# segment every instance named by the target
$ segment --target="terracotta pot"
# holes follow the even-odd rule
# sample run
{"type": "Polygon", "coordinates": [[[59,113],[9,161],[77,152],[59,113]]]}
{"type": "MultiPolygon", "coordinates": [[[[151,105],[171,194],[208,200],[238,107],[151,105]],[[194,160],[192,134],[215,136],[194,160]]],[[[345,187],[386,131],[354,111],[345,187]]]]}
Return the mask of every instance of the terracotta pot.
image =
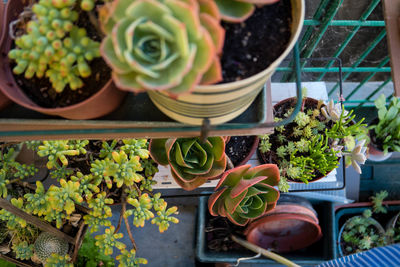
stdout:
{"type": "Polygon", "coordinates": [[[292,10],[292,20],[290,41],[285,50],[267,69],[251,77],[235,82],[215,85],[197,86],[192,93],[181,95],[174,99],[169,97],[166,93],[159,91],[148,91],[149,96],[155,105],[164,113],[171,118],[184,123],[196,125],[201,125],[204,118],[208,118],[212,124],[220,124],[231,120],[237,117],[247,109],[255,99],[267,81],[273,74],[282,61],[286,58],[294,46],[300,34],[303,25],[305,8],[304,0],[291,0],[292,10]]]}
{"type": "MultiPolygon", "coordinates": [[[[360,216],[356,216],[349,218],[343,225],[340,229],[339,235],[338,238],[338,248],[340,257],[343,257],[351,254],[353,253],[346,253],[346,252],[342,247],[344,243],[344,241],[342,241],[342,234],[346,226],[350,221],[353,218],[358,217],[362,217],[360,216]]],[[[385,234],[385,230],[384,229],[379,222],[372,218],[368,218],[369,221],[371,221],[373,227],[374,226],[376,230],[376,232],[381,236],[383,236],[385,234]]]]}
{"type": "Polygon", "coordinates": [[[10,0],[7,3],[3,17],[3,25],[0,47],[0,89],[4,95],[16,103],[26,108],[42,113],[50,115],[56,115],[70,119],[90,119],[100,117],[105,115],[117,108],[125,97],[126,93],[117,89],[112,80],[108,81],[99,91],[84,101],[67,107],[57,108],[45,108],[41,107],[35,103],[28,97],[18,85],[15,80],[10,67],[10,62],[7,55],[12,45],[12,40],[9,35],[8,26],[10,22],[16,19],[26,3],[22,0],[10,0]]]}
{"type": "Polygon", "coordinates": [[[270,211],[260,218],[255,220],[249,224],[244,233],[248,241],[265,249],[270,249],[279,253],[283,253],[298,250],[307,247],[317,241],[323,236],[319,224],[316,212],[312,209],[311,204],[305,205],[304,202],[309,202],[302,198],[296,197],[290,201],[286,202],[280,201],[274,210],[270,211]]]}
{"type": "MultiPolygon", "coordinates": [[[[368,160],[379,162],[383,161],[391,157],[393,153],[391,152],[386,153],[388,154],[384,154],[384,153],[381,146],[377,143],[375,132],[372,128],[370,131],[369,129],[370,142],[368,145],[368,160]]],[[[379,118],[376,118],[371,121],[369,125],[375,125],[379,122],[379,118]]]]}
{"type": "MultiPolygon", "coordinates": [[[[273,109],[274,111],[274,116],[280,107],[290,102],[293,107],[295,105],[297,101],[297,97],[289,97],[291,98],[284,99],[275,104],[273,109]]],[[[277,162],[271,162],[268,156],[268,153],[262,153],[258,149],[258,156],[259,160],[263,163],[272,163],[277,164],[277,162]]],[[[319,100],[312,98],[306,97],[308,98],[303,99],[304,101],[304,106],[315,106],[318,104],[319,100]]],[[[322,175],[322,174],[316,177],[309,181],[308,182],[310,183],[315,182],[329,175],[334,169],[331,169],[326,175],[322,175]]],[[[305,183],[299,180],[295,180],[288,178],[288,181],[294,183],[305,183]]],[[[270,151],[269,153],[273,154],[273,156],[275,155],[275,151],[270,151]]],[[[321,105],[324,106],[326,105],[321,105]]]]}

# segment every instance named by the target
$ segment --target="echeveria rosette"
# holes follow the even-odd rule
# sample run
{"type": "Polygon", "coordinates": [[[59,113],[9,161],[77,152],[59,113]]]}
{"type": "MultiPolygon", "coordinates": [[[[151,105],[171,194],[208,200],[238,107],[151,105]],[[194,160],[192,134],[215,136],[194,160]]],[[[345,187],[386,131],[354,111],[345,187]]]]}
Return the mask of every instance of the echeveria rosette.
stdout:
{"type": "Polygon", "coordinates": [[[226,164],[225,143],[223,137],[209,137],[204,143],[200,142],[199,138],[158,139],[153,139],[150,141],[149,148],[150,154],[154,161],[161,165],[170,165],[171,169],[171,173],[176,182],[185,190],[192,190],[204,184],[207,180],[215,178],[221,175],[226,170],[226,164]]]}
{"type": "Polygon", "coordinates": [[[101,46],[101,52],[107,63],[111,66],[113,79],[120,89],[136,92],[151,90],[163,90],[173,95],[189,92],[200,82],[206,84],[215,83],[222,79],[221,68],[219,62],[218,54],[222,48],[224,37],[224,31],[216,17],[206,12],[201,13],[199,3],[195,0],[116,0],[104,6],[99,13],[102,23],[102,28],[106,35],[101,46]]]}
{"type": "Polygon", "coordinates": [[[220,12],[222,20],[235,23],[241,22],[245,20],[252,15],[255,9],[254,3],[258,6],[273,4],[281,0],[215,0],[220,12]]]}
{"type": "Polygon", "coordinates": [[[250,220],[260,217],[275,207],[280,195],[278,190],[273,187],[278,185],[280,179],[279,168],[274,164],[265,164],[253,168],[249,165],[240,166],[225,172],[215,189],[216,191],[209,197],[208,204],[210,215],[226,217],[233,223],[242,226],[246,225],[250,220]]]}

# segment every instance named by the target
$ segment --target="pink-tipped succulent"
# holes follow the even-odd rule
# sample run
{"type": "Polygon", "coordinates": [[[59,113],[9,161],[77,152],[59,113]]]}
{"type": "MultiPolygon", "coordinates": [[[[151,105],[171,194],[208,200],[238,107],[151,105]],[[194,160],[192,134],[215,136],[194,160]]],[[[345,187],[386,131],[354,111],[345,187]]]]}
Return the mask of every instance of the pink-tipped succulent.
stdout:
{"type": "Polygon", "coordinates": [[[220,176],[226,170],[226,159],[224,138],[220,137],[209,137],[204,143],[200,142],[199,138],[158,139],[151,139],[149,146],[150,156],[160,165],[170,165],[172,175],[176,182],[185,190],[192,190],[200,186],[210,179],[220,176]]]}
{"type": "Polygon", "coordinates": [[[200,4],[195,0],[116,0],[106,4],[99,10],[99,14],[102,28],[106,35],[102,42],[100,50],[107,63],[111,66],[113,79],[118,87],[124,90],[136,92],[151,90],[164,90],[172,95],[175,95],[190,91],[200,83],[208,84],[219,82],[222,78],[221,69],[218,56],[222,49],[225,32],[219,22],[218,8],[213,8],[214,13],[210,13],[208,9],[200,8],[200,4]]]}
{"type": "Polygon", "coordinates": [[[253,168],[249,165],[240,166],[225,172],[217,186],[214,193],[210,197],[208,201],[208,205],[211,215],[226,217],[233,223],[242,226],[246,225],[251,220],[261,216],[275,207],[280,195],[278,190],[273,187],[278,185],[280,178],[278,167],[274,164],[265,164],[253,168]]]}
{"type": "Polygon", "coordinates": [[[214,0],[217,5],[220,13],[221,13],[221,17],[224,21],[236,23],[241,22],[245,20],[252,15],[255,9],[254,3],[258,6],[273,4],[281,0],[214,0]]]}

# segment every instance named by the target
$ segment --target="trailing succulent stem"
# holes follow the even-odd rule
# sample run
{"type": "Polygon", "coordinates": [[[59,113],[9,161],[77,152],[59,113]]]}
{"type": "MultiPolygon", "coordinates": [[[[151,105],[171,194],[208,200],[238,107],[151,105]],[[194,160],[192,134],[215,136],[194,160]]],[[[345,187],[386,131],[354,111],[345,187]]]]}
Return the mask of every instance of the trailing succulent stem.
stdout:
{"type": "MultiPolygon", "coordinates": [[[[166,231],[172,223],[178,223],[177,214],[177,207],[168,207],[166,202],[162,199],[160,193],[152,194],[153,177],[158,171],[157,165],[149,156],[148,143],[146,139],[127,139],[110,141],[64,140],[27,142],[27,147],[37,152],[39,156],[47,159],[46,167],[51,171],[49,176],[55,179],[50,187],[46,188],[41,181],[36,181],[36,186],[27,186],[32,191],[10,200],[14,206],[51,223],[62,229],[66,226],[75,226],[85,222],[90,228],[89,232],[97,232],[105,228],[104,232],[96,236],[96,244],[105,255],[111,255],[116,247],[120,252],[120,266],[135,266],[148,262],[143,258],[135,258],[136,248],[128,218],[133,216],[133,226],[142,228],[147,220],[157,225],[160,232],[166,231]],[[119,231],[123,218],[126,225],[129,237],[134,245],[134,250],[128,251],[125,245],[118,240],[124,236],[119,231]],[[110,206],[116,202],[122,203],[121,217],[117,228],[111,224],[112,210],[110,206]],[[87,213],[82,216],[81,205],[85,206],[87,213]]],[[[0,219],[5,222],[8,231],[12,231],[14,237],[12,241],[13,247],[19,258],[28,258],[32,244],[35,244],[35,255],[46,266],[70,266],[70,258],[63,253],[54,254],[46,253],[42,255],[40,251],[42,235],[24,220],[5,210],[0,210],[0,219]],[[24,240],[21,236],[30,237],[24,240]]],[[[15,162],[11,157],[12,151],[0,153],[3,160],[0,164],[0,178],[4,178],[4,185],[3,190],[9,190],[13,183],[24,184],[18,181],[35,174],[36,170],[33,166],[25,166],[15,162]],[[21,178],[11,183],[14,174],[21,178]]],[[[55,240],[52,236],[43,239],[55,240]]]]}

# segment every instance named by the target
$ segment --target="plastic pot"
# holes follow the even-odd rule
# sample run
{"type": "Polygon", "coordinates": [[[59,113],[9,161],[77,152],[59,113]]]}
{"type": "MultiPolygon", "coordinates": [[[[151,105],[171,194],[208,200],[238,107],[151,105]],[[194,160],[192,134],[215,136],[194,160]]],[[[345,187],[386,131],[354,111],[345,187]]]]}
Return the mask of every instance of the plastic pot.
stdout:
{"type": "MultiPolygon", "coordinates": [[[[344,230],[346,226],[353,218],[361,217],[363,216],[355,216],[350,218],[341,226],[340,231],[338,237],[338,246],[339,256],[342,257],[352,254],[352,253],[347,254],[343,247],[344,242],[342,239],[342,235],[344,230]]],[[[372,224],[373,227],[375,227],[376,231],[378,234],[383,236],[385,233],[385,231],[381,224],[379,222],[372,218],[368,218],[368,219],[372,224]]]]}
{"type": "MultiPolygon", "coordinates": [[[[243,159],[236,164],[234,164],[235,167],[243,165],[247,163],[251,158],[255,152],[258,146],[260,139],[258,136],[249,136],[252,138],[253,142],[250,148],[248,153],[245,155],[243,159]]],[[[231,141],[231,137],[228,137],[226,141],[226,145],[227,144],[231,141]]],[[[229,151],[227,151],[227,146],[225,151],[226,151],[227,156],[229,153],[229,151]]],[[[241,136],[238,136],[239,140],[241,136]]]]}
{"type": "Polygon", "coordinates": [[[148,91],[149,96],[155,105],[164,113],[171,118],[180,122],[195,125],[201,125],[204,118],[208,118],[211,124],[220,124],[231,120],[235,118],[245,111],[251,104],[262,89],[264,85],[273,74],[282,61],[286,58],[294,46],[300,34],[304,20],[305,4],[304,0],[291,0],[292,10],[292,16],[291,35],[290,40],[285,50],[268,68],[261,72],[248,78],[235,82],[213,85],[206,85],[198,86],[189,94],[180,95],[176,98],[170,98],[166,93],[159,91],[148,91]]]}
{"type": "MultiPolygon", "coordinates": [[[[44,108],[33,102],[23,91],[16,82],[13,75],[8,57],[8,53],[10,50],[13,42],[9,35],[9,31],[8,28],[10,23],[17,18],[22,11],[26,3],[22,0],[9,0],[6,5],[5,10],[3,14],[1,43],[0,44],[0,91],[14,102],[26,108],[42,113],[50,115],[55,115],[70,119],[90,119],[100,117],[105,115],[117,108],[125,97],[126,93],[117,89],[111,79],[96,93],[84,101],[70,106],[59,108],[44,108]]],[[[3,1],[1,1],[0,5],[3,5],[3,1]]]]}
{"type": "Polygon", "coordinates": [[[307,204],[305,199],[297,197],[290,199],[285,199],[278,204],[275,209],[265,214],[265,215],[249,224],[244,233],[248,241],[265,249],[270,249],[279,253],[289,252],[305,248],[316,242],[322,237],[322,233],[316,213],[309,202],[307,204]]]}
{"type": "MultiPolygon", "coordinates": [[[[391,152],[386,153],[388,154],[384,154],[384,153],[381,146],[377,144],[377,139],[375,133],[375,132],[373,129],[369,130],[369,134],[371,142],[368,145],[368,160],[379,162],[383,161],[391,157],[393,153],[391,152]]],[[[379,118],[374,118],[369,125],[375,125],[379,122],[379,118]]]]}

